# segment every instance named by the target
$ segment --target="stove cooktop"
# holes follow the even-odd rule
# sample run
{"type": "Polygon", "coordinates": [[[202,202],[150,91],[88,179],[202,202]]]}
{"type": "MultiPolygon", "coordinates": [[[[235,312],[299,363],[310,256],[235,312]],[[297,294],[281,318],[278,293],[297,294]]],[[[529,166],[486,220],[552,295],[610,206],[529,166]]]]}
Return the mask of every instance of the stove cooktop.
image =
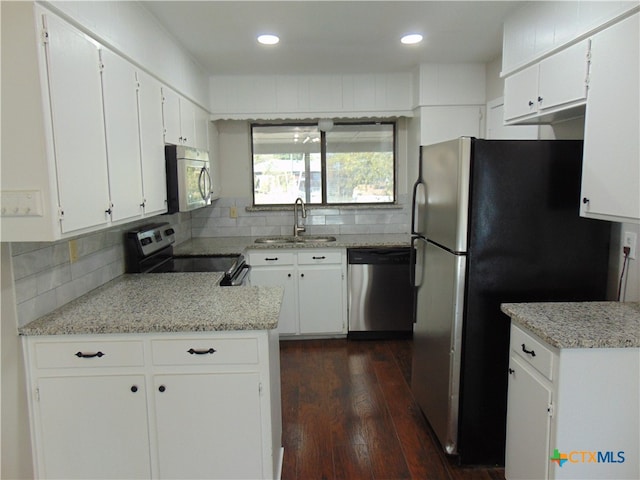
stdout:
{"type": "Polygon", "coordinates": [[[240,260],[240,255],[230,255],[228,256],[202,256],[174,257],[170,259],[149,271],[149,273],[171,273],[194,272],[230,272],[240,260]]]}

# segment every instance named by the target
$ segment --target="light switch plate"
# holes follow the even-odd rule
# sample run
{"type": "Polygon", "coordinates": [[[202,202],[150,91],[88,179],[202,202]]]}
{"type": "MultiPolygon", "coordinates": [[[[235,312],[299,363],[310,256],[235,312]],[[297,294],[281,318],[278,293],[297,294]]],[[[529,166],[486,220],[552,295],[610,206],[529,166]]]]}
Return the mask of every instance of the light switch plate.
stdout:
{"type": "Polygon", "coordinates": [[[40,216],[42,216],[42,199],[41,192],[37,190],[24,190],[6,191],[0,192],[0,215],[4,217],[40,216]]]}

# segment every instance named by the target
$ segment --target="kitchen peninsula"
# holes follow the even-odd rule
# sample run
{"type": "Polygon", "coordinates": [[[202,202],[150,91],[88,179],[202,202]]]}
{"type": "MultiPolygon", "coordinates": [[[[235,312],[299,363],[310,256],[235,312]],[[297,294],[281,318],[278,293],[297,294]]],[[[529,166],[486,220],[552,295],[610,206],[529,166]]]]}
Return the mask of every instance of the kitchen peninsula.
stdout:
{"type": "Polygon", "coordinates": [[[502,304],[502,310],[511,317],[511,333],[505,474],[507,480],[525,478],[548,479],[598,479],[602,478],[633,479],[640,478],[640,344],[640,303],[600,302],[566,303],[543,303],[502,304]]]}
{"type": "Polygon", "coordinates": [[[219,287],[220,273],[176,273],[147,275],[124,275],[20,329],[24,339],[36,473],[37,478],[279,478],[282,460],[279,348],[276,330],[283,290],[277,287],[219,287]]]}

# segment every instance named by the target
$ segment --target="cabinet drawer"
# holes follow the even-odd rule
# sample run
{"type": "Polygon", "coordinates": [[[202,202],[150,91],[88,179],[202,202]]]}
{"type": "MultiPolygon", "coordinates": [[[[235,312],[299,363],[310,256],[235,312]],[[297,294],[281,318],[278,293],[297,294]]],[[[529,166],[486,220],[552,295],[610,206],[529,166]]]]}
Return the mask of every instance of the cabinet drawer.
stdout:
{"type": "Polygon", "coordinates": [[[41,369],[93,367],[115,367],[142,366],[144,362],[143,346],[141,342],[135,341],[79,341],[75,342],[35,343],[35,358],[37,368],[41,369]]]}
{"type": "Polygon", "coordinates": [[[552,381],[553,353],[548,348],[528,334],[513,325],[511,331],[511,349],[547,378],[552,381]]]}
{"type": "Polygon", "coordinates": [[[294,261],[294,254],[290,252],[283,252],[276,249],[271,251],[257,252],[249,253],[248,257],[250,266],[263,266],[267,265],[271,266],[276,265],[293,265],[294,261]]]}
{"type": "Polygon", "coordinates": [[[340,251],[312,250],[311,251],[299,252],[298,255],[298,264],[301,265],[324,264],[340,264],[342,261],[342,256],[340,251]]]}
{"type": "Polygon", "coordinates": [[[211,365],[234,364],[258,364],[258,347],[256,338],[224,339],[208,338],[210,339],[195,338],[193,339],[167,340],[156,340],[152,342],[152,357],[154,365],[211,365]]]}

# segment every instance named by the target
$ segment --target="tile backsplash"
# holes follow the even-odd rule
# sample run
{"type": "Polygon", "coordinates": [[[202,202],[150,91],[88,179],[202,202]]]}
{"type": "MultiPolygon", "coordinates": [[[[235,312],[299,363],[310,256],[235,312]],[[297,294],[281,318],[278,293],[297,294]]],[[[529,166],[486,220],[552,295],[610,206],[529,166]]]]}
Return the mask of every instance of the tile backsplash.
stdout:
{"type": "Polygon", "coordinates": [[[191,219],[189,214],[177,214],[151,218],[101,231],[55,242],[15,242],[11,244],[13,271],[18,319],[18,325],[22,326],[42,316],[121,275],[125,272],[124,244],[124,233],[146,223],[169,222],[176,228],[176,244],[191,238],[191,219]],[[71,262],[71,241],[75,244],[75,261],[71,262]]]}
{"type": "MultiPolygon", "coordinates": [[[[293,222],[292,210],[253,209],[251,197],[227,197],[216,200],[212,206],[195,211],[192,216],[192,237],[220,237],[286,235],[292,234],[293,222]],[[235,208],[236,218],[231,217],[231,210],[235,208]]],[[[361,206],[328,208],[307,208],[307,217],[303,221],[307,234],[328,234],[409,233],[411,214],[408,195],[400,195],[398,205],[366,208],[361,206]]]]}
{"type": "MultiPolygon", "coordinates": [[[[176,245],[193,237],[218,237],[288,235],[292,233],[293,215],[291,210],[252,209],[251,198],[239,197],[217,199],[212,206],[192,212],[155,217],[97,232],[55,242],[15,242],[11,244],[11,250],[18,319],[18,325],[22,326],[52,311],[125,273],[124,233],[146,223],[169,222],[176,228],[176,245]],[[237,213],[236,219],[230,216],[232,206],[237,213]],[[71,262],[72,241],[75,260],[71,262]]],[[[400,196],[398,205],[377,207],[309,208],[304,223],[307,234],[332,234],[409,233],[411,214],[406,195],[400,196]]]]}

